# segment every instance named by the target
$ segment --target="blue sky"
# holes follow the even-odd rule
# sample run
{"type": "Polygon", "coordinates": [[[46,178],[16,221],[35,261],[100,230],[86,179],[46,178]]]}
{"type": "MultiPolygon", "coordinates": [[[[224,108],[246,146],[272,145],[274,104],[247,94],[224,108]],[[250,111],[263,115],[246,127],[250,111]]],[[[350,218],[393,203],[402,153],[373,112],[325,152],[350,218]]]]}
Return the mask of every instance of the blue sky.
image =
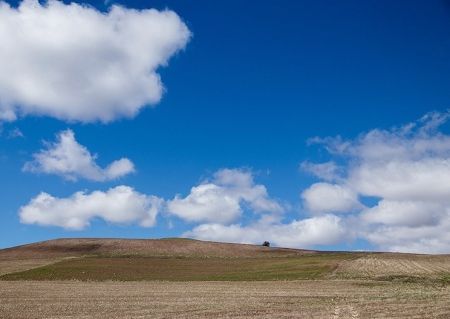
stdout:
{"type": "MultiPolygon", "coordinates": [[[[450,100],[450,6],[447,1],[191,1],[133,1],[113,2],[128,8],[168,10],[176,13],[192,36],[176,40],[180,47],[165,55],[170,61],[164,66],[157,65],[154,69],[160,76],[166,92],[151,107],[145,98],[133,116],[117,115],[111,120],[56,115],[60,104],[66,110],[79,107],[61,99],[47,112],[47,102],[12,94],[6,80],[0,79],[0,101],[7,110],[13,103],[18,116],[1,121],[0,152],[1,201],[0,247],[60,237],[127,237],[151,238],[187,235],[197,238],[243,242],[263,242],[263,236],[244,237],[242,233],[271,229],[314,218],[337,217],[341,227],[330,240],[296,240],[292,238],[280,240],[279,245],[328,249],[376,249],[435,252],[450,252],[450,238],[443,236],[434,238],[430,233],[445,231],[450,223],[445,200],[440,207],[417,208],[410,205],[418,196],[415,190],[406,198],[369,190],[349,176],[360,174],[354,168],[374,165],[372,159],[359,155],[360,150],[381,145],[402,148],[407,153],[414,142],[443,143],[439,151],[429,149],[413,158],[400,157],[404,165],[447,161],[446,124],[424,133],[419,128],[442,118],[445,123],[450,100]],[[91,219],[89,225],[80,230],[73,230],[55,225],[44,225],[42,221],[20,222],[19,210],[43,191],[57,198],[67,198],[76,192],[106,191],[119,185],[125,185],[142,194],[155,196],[164,200],[153,227],[139,227],[139,222],[115,223],[98,216],[91,219]],[[272,209],[255,212],[253,199],[234,198],[241,206],[239,216],[227,222],[217,222],[208,217],[193,219],[180,207],[178,212],[170,212],[169,203],[178,193],[180,199],[190,195],[191,188],[210,183],[228,192],[229,185],[213,176],[223,168],[254,178],[247,186],[264,185],[267,193],[264,198],[280,205],[282,212],[272,209]],[[57,135],[69,129],[74,133],[76,141],[97,156],[96,163],[102,168],[121,158],[127,158],[134,164],[135,172],[120,177],[96,181],[81,177],[71,180],[61,174],[45,172],[39,166],[33,171],[24,170],[25,163],[33,161],[33,155],[57,144],[57,135]],[[313,199],[301,195],[317,182],[340,187],[337,197],[354,198],[331,208],[314,208],[313,199]],[[342,174],[326,178],[300,166],[305,163],[334,163],[342,174]],[[392,214],[415,216],[417,209],[426,216],[417,219],[426,222],[410,225],[365,216],[392,214]],[[381,212],[380,200],[400,202],[407,201],[402,207],[381,212]],[[354,151],[330,152],[332,148],[341,145],[347,140],[354,151]],[[405,134],[390,128],[415,123],[417,127],[405,134]],[[375,129],[382,133],[375,143],[365,134],[375,129]],[[330,139],[308,144],[310,138],[341,136],[341,140],[330,139]],[[381,239],[389,230],[396,234],[389,245],[381,239]],[[353,234],[354,224],[367,226],[364,234],[353,234]],[[261,216],[272,216],[276,221],[259,226],[261,216]],[[437,112],[420,122],[415,122],[430,112],[437,112]],[[44,106],[36,112],[32,105],[40,103],[44,106]],[[242,232],[230,228],[240,224],[242,232]]],[[[110,6],[100,1],[87,1],[85,9],[107,13],[110,6]]],[[[81,61],[67,59],[81,74],[76,80],[93,75],[81,61]]],[[[108,108],[107,103],[127,104],[126,93],[119,98],[93,104],[90,108],[108,108]]],[[[285,232],[305,239],[311,229],[297,226],[285,232]]],[[[337,193],[325,188],[318,202],[328,202],[337,193]]],[[[8,25],[0,23],[0,42],[8,37],[8,25]]],[[[20,55],[16,63],[34,63],[41,61],[20,55]]],[[[428,187],[415,173],[407,173],[424,189],[428,187]]],[[[149,29],[143,27],[135,39],[146,38],[149,29]]],[[[380,165],[390,166],[392,157],[388,153],[380,165]]],[[[57,59],[66,53],[46,48],[57,59]]],[[[318,232],[328,232],[320,223],[312,226],[318,232]]],[[[75,76],[55,67],[65,79],[75,76]]],[[[11,14],[18,2],[7,2],[13,6],[4,14],[11,14]]],[[[109,94],[96,86],[96,96],[109,94]]],[[[0,70],[13,62],[3,59],[0,70]]],[[[431,201],[439,189],[420,203],[431,201]]],[[[142,49],[136,57],[146,57],[147,52],[142,49]]],[[[442,192],[449,192],[450,186],[442,185],[442,192]]],[[[34,52],[33,42],[29,40],[30,54],[34,52]]],[[[241,185],[231,187],[240,191],[241,185]]]]}

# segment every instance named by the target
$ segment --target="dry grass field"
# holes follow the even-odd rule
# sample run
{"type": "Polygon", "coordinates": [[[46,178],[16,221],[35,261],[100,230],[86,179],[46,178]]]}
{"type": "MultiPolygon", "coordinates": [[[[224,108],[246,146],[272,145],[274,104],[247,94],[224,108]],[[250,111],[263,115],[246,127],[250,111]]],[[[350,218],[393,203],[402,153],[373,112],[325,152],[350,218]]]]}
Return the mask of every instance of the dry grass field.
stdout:
{"type": "Polygon", "coordinates": [[[0,318],[238,318],[450,318],[450,255],[439,256],[383,253],[325,252],[206,242],[182,239],[140,240],[97,239],[61,239],[0,250],[0,318]]]}

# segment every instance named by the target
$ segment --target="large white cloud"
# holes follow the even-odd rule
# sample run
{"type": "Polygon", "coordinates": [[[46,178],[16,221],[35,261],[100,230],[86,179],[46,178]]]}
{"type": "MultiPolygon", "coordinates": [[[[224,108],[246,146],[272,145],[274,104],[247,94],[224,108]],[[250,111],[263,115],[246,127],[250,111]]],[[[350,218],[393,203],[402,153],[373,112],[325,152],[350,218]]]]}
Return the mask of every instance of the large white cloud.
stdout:
{"type": "Polygon", "coordinates": [[[169,10],[133,10],[113,5],[108,13],[100,12],[89,6],[51,0],[42,5],[36,0],[24,0],[16,9],[0,0],[0,120],[14,120],[17,116],[31,114],[49,116],[64,120],[87,122],[99,121],[108,122],[121,117],[132,117],[145,105],[157,103],[160,99],[164,90],[160,77],[157,71],[158,67],[167,65],[168,59],[178,51],[184,48],[190,37],[190,31],[177,14],[169,10]]]}
{"type": "Polygon", "coordinates": [[[450,217],[448,213],[447,216],[434,225],[427,225],[426,223],[422,226],[416,226],[414,227],[398,225],[394,226],[388,225],[379,225],[367,231],[363,236],[376,245],[382,250],[386,250],[404,252],[427,253],[449,253],[450,251],[449,245],[450,241],[450,217]]]}
{"type": "MultiPolygon", "coordinates": [[[[314,142],[323,143],[332,156],[339,157],[340,161],[346,163],[340,169],[344,174],[334,187],[344,187],[362,198],[378,199],[378,203],[360,207],[359,213],[355,214],[359,222],[359,236],[375,244],[379,249],[397,251],[446,253],[450,252],[450,172],[450,136],[440,131],[440,126],[448,120],[450,113],[430,113],[418,121],[396,128],[388,130],[375,129],[352,140],[337,138],[313,139],[314,142]]],[[[335,196],[321,196],[328,206],[326,211],[342,210],[345,196],[339,196],[343,201],[336,201],[335,196]]],[[[313,185],[302,194],[314,193],[316,185],[313,185]]],[[[320,199],[314,202],[320,206],[320,199]]]]}
{"type": "Polygon", "coordinates": [[[332,215],[324,215],[322,216],[314,217],[301,220],[294,220],[288,223],[281,223],[277,221],[262,219],[258,222],[243,226],[239,224],[226,225],[216,224],[203,224],[196,227],[191,231],[185,233],[184,236],[191,237],[198,239],[230,242],[260,244],[264,241],[268,241],[276,246],[310,248],[319,245],[331,245],[342,241],[346,236],[346,230],[339,217],[332,215]]]}
{"type": "Polygon", "coordinates": [[[358,201],[357,194],[350,189],[343,185],[324,183],[315,183],[307,189],[301,195],[303,199],[305,207],[309,212],[316,213],[348,212],[350,212],[363,207],[363,205],[358,201]]]}
{"type": "Polygon", "coordinates": [[[20,208],[19,214],[21,222],[27,224],[34,224],[46,226],[57,226],[73,230],[79,230],[83,229],[89,225],[91,220],[95,218],[100,218],[107,222],[117,224],[124,224],[137,223],[144,227],[149,227],[155,224],[157,214],[163,202],[160,198],[153,196],[148,196],[140,193],[127,186],[118,186],[105,192],[99,191],[95,191],[91,193],[78,192],[67,198],[58,198],[46,193],[41,193],[30,201],[28,204],[20,208]]]}
{"type": "Polygon", "coordinates": [[[251,172],[237,169],[223,169],[215,173],[212,181],[207,181],[191,189],[190,194],[183,198],[177,195],[175,198],[167,203],[167,211],[185,220],[193,222],[206,222],[226,224],[234,221],[240,217],[243,210],[244,205],[248,205],[254,212],[263,212],[280,213],[284,210],[279,203],[269,197],[265,186],[261,185],[255,184],[251,172]]]}
{"type": "Polygon", "coordinates": [[[114,161],[105,168],[102,168],[95,163],[96,156],[92,155],[87,148],[77,142],[71,129],[58,133],[57,142],[53,143],[47,143],[47,148],[37,153],[33,154],[34,160],[25,164],[24,171],[29,171],[37,173],[56,174],[70,180],[76,180],[79,178],[83,178],[95,181],[103,181],[115,179],[134,172],[134,165],[129,159],[124,158],[114,161]]]}
{"type": "Polygon", "coordinates": [[[433,226],[438,225],[443,220],[448,218],[448,214],[450,209],[450,205],[431,201],[403,200],[395,201],[382,199],[378,203],[378,204],[363,211],[360,218],[367,224],[380,224],[392,226],[405,226],[410,227],[433,226]]]}

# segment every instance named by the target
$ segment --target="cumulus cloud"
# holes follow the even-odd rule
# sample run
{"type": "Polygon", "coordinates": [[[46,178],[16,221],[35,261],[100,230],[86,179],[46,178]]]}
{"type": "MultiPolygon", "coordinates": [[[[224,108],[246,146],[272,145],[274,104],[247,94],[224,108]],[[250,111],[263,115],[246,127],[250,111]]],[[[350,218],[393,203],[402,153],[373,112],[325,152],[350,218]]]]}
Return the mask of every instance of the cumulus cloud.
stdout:
{"type": "Polygon", "coordinates": [[[206,240],[260,244],[266,239],[275,245],[291,247],[314,247],[318,245],[334,244],[343,240],[347,235],[340,218],[331,214],[326,214],[301,220],[293,220],[283,223],[284,209],[280,203],[269,197],[266,187],[255,183],[252,172],[238,169],[222,169],[215,173],[212,179],[192,188],[190,194],[182,199],[179,195],[167,203],[168,212],[188,221],[202,223],[182,235],[183,236],[206,240]],[[243,210],[245,206],[258,214],[256,219],[251,218],[243,225],[243,210]]]}
{"type": "Polygon", "coordinates": [[[289,223],[281,223],[277,221],[268,220],[264,218],[255,223],[245,226],[238,224],[227,225],[215,224],[203,224],[196,227],[191,231],[185,233],[184,236],[191,237],[198,239],[230,242],[260,244],[266,240],[277,246],[290,247],[301,247],[303,248],[314,247],[318,245],[326,245],[335,244],[343,240],[346,236],[345,228],[340,218],[334,215],[324,215],[322,216],[314,217],[301,220],[295,220],[289,223]]]}
{"type": "Polygon", "coordinates": [[[427,225],[412,227],[399,225],[395,226],[383,225],[374,228],[366,233],[365,236],[369,241],[377,245],[380,249],[385,250],[404,252],[425,253],[449,253],[450,231],[450,219],[448,213],[447,216],[434,225],[427,225]]]}
{"type": "Polygon", "coordinates": [[[169,58],[185,47],[191,36],[190,31],[177,14],[171,10],[158,11],[153,9],[145,10],[134,10],[115,5],[106,13],[99,11],[92,7],[75,3],[67,4],[54,0],[42,4],[37,0],[23,0],[17,8],[10,6],[7,2],[0,1],[0,107],[0,120],[12,120],[29,114],[49,116],[70,121],[92,122],[96,121],[107,122],[123,117],[131,117],[137,114],[144,106],[157,103],[161,98],[164,88],[157,70],[161,66],[167,65],[169,58]]]}
{"type": "Polygon", "coordinates": [[[103,181],[112,180],[126,175],[130,173],[134,172],[134,165],[129,159],[124,158],[114,161],[105,168],[102,168],[95,163],[96,156],[91,154],[87,148],[76,141],[73,131],[69,129],[58,134],[56,143],[47,143],[47,148],[33,154],[34,160],[26,163],[23,168],[24,171],[39,173],[53,174],[61,176],[66,179],[74,181],[80,178],[96,181],[103,181]]]}
{"type": "Polygon", "coordinates": [[[168,201],[167,208],[168,212],[190,222],[207,222],[223,224],[231,223],[241,216],[244,206],[246,205],[255,212],[263,212],[280,213],[284,210],[279,203],[269,197],[266,189],[264,185],[255,184],[251,172],[237,169],[222,169],[215,173],[212,181],[206,181],[192,188],[189,195],[184,198],[178,195],[172,200],[168,201]]]}
{"type": "Polygon", "coordinates": [[[44,192],[35,197],[26,205],[20,208],[19,214],[21,222],[27,224],[35,224],[45,226],[57,226],[72,230],[81,230],[89,226],[91,220],[95,218],[100,218],[107,222],[117,224],[124,224],[137,223],[144,227],[152,227],[155,223],[157,214],[163,202],[160,198],[153,196],[148,196],[135,191],[133,188],[126,186],[118,186],[105,192],[99,191],[95,191],[91,193],[78,192],[67,198],[58,198],[44,192]]]}
{"type": "Polygon", "coordinates": [[[437,225],[444,218],[445,220],[449,208],[437,202],[417,201],[418,200],[411,201],[405,200],[395,201],[382,199],[378,203],[378,204],[363,211],[361,215],[361,219],[368,224],[378,224],[396,226],[418,227],[423,226],[430,226],[437,225]]]}
{"type": "MultiPolygon", "coordinates": [[[[440,127],[449,119],[449,113],[430,113],[418,121],[399,127],[388,130],[375,129],[363,134],[352,140],[345,140],[339,137],[322,139],[316,138],[312,142],[322,143],[331,155],[347,162],[342,179],[334,187],[349,189],[356,197],[377,199],[377,203],[368,207],[361,206],[356,215],[360,229],[359,236],[368,240],[383,250],[414,252],[435,252],[450,253],[450,157],[450,136],[441,132],[440,127]]],[[[314,195],[318,184],[312,186],[303,193],[313,211],[316,204],[321,205],[320,198],[328,200],[326,211],[339,210],[344,208],[344,195],[321,195],[310,205],[311,191],[314,195]],[[336,197],[340,197],[342,201],[336,201],[336,197]]]]}
{"type": "Polygon", "coordinates": [[[348,212],[350,212],[362,207],[363,205],[358,201],[357,194],[343,185],[324,183],[315,183],[303,192],[301,196],[303,199],[305,207],[309,212],[316,213],[348,212]]]}

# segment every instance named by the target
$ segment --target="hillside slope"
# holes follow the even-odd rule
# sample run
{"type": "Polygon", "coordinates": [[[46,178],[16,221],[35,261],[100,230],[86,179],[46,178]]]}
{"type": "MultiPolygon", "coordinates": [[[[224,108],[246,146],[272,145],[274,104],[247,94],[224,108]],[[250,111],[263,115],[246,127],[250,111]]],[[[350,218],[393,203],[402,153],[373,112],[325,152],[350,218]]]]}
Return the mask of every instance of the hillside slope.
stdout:
{"type": "Polygon", "coordinates": [[[93,255],[116,256],[141,256],[145,257],[156,256],[185,257],[280,257],[294,256],[315,253],[315,251],[307,250],[280,248],[271,248],[254,245],[211,242],[188,239],[177,238],[155,239],[108,239],[86,238],[81,238],[77,239],[57,239],[24,245],[0,250],[0,260],[7,259],[46,258],[71,257],[93,255]]]}
{"type": "Polygon", "coordinates": [[[450,255],[424,255],[389,253],[351,252],[326,252],[307,250],[266,247],[254,245],[222,243],[175,238],[157,239],[102,239],[83,238],[79,239],[57,239],[0,250],[0,280],[82,280],[93,281],[116,280],[125,281],[146,280],[198,281],[219,280],[288,280],[311,279],[367,279],[390,280],[450,280],[450,255]]]}
{"type": "MultiPolygon", "coordinates": [[[[182,268],[178,271],[187,272],[184,278],[189,279],[192,274],[202,269],[210,267],[213,273],[220,275],[223,269],[228,270],[239,266],[243,263],[250,267],[263,263],[267,265],[272,265],[271,260],[309,255],[315,255],[316,251],[294,249],[276,248],[271,248],[255,245],[236,244],[212,242],[177,238],[155,239],[114,239],[77,238],[73,239],[58,239],[34,243],[0,250],[0,276],[7,274],[21,272],[46,266],[51,267],[57,267],[65,273],[67,268],[73,268],[72,263],[82,263],[81,267],[86,267],[85,263],[95,263],[90,266],[93,273],[96,273],[95,277],[110,276],[105,268],[109,270],[114,274],[118,272],[118,268],[127,275],[122,278],[135,278],[138,272],[143,272],[143,277],[148,278],[149,272],[157,273],[162,270],[164,276],[156,277],[162,279],[168,271],[172,276],[172,269],[182,268]],[[231,260],[224,263],[224,259],[231,260]],[[245,262],[244,260],[255,260],[245,262]]],[[[85,269],[81,269],[80,273],[85,273],[85,269]]],[[[79,278],[77,274],[74,278],[79,278]]]]}

